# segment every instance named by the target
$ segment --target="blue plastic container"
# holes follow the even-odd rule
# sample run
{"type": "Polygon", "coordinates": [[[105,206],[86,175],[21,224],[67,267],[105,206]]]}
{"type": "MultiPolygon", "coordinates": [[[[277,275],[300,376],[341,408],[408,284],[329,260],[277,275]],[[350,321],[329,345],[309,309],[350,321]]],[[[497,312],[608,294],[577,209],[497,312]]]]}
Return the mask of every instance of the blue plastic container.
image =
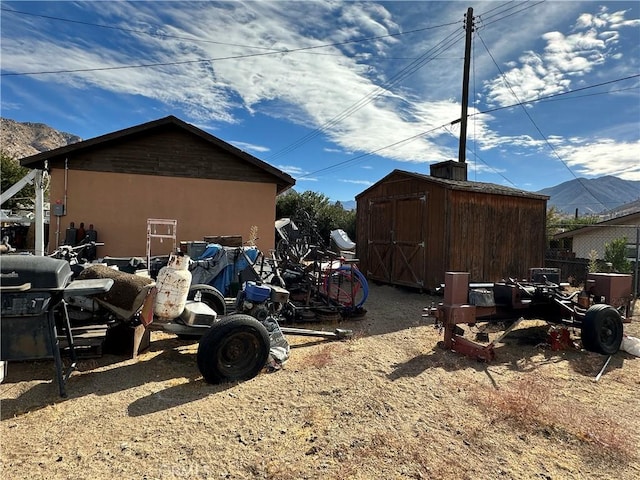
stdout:
{"type": "Polygon", "coordinates": [[[266,300],[270,297],[271,289],[269,286],[261,285],[256,284],[254,281],[249,281],[244,284],[245,297],[248,301],[255,302],[262,302],[266,300]]]}

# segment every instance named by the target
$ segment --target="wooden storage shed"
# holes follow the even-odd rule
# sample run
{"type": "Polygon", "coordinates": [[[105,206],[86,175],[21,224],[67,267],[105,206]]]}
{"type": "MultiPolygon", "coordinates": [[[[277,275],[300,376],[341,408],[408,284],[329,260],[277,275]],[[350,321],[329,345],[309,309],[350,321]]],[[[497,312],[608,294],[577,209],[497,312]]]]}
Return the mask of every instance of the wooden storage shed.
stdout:
{"type": "Polygon", "coordinates": [[[432,166],[430,175],[395,170],[357,196],[357,255],[360,260],[360,267],[369,280],[433,290],[443,283],[446,271],[468,271],[472,282],[495,281],[510,277],[527,278],[530,268],[544,266],[547,196],[532,193],[495,184],[466,181],[466,165],[455,162],[443,162],[432,166]]]}
{"type": "MultiPolygon", "coordinates": [[[[253,227],[257,227],[258,246],[263,252],[274,247],[274,230],[276,195],[296,184],[292,177],[249,154],[173,116],[164,118],[38,154],[21,160],[23,166],[34,169],[48,169],[50,176],[50,197],[51,209],[48,248],[49,253],[65,241],[65,233],[72,221],[77,228],[83,222],[85,230],[92,224],[104,246],[98,249],[98,256],[144,256],[146,252],[148,219],[177,220],[177,241],[201,241],[207,236],[241,236],[247,240],[253,227]]],[[[173,242],[153,237],[152,255],[165,255],[171,251],[173,242]]]]}

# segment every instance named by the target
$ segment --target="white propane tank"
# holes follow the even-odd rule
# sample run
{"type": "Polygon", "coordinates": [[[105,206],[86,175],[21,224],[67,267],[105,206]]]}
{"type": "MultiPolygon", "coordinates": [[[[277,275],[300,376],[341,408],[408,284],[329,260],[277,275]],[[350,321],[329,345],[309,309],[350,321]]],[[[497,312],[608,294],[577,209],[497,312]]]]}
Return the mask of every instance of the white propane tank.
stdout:
{"type": "Polygon", "coordinates": [[[156,286],[157,292],[154,307],[154,314],[160,321],[164,320],[166,321],[176,318],[181,314],[185,307],[191,283],[192,276],[188,269],[189,261],[190,257],[180,252],[169,256],[168,264],[159,271],[156,281],[156,286]]]}

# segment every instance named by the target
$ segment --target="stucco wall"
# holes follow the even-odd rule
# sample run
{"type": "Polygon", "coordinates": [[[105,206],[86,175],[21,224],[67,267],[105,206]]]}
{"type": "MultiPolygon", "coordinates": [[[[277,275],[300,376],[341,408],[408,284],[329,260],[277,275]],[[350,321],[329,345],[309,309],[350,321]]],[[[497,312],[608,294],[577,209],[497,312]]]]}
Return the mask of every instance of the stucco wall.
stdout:
{"type": "MultiPolygon", "coordinates": [[[[203,240],[203,236],[224,235],[241,235],[245,242],[249,237],[251,226],[258,226],[258,247],[265,253],[274,247],[274,230],[276,185],[267,183],[209,180],[188,178],[79,171],[75,170],[51,169],[50,199],[52,206],[58,201],[64,201],[66,188],[66,215],[61,217],[51,216],[48,252],[65,240],[65,232],[71,221],[77,226],[83,221],[86,229],[92,223],[98,234],[98,241],[106,244],[98,249],[98,256],[146,256],[147,218],[177,219],[177,241],[203,240]]],[[[167,255],[172,249],[172,241],[154,239],[151,246],[151,255],[167,255]]]]}
{"type": "Polygon", "coordinates": [[[620,225],[606,225],[598,227],[594,227],[586,233],[576,234],[573,239],[573,250],[577,258],[590,258],[591,252],[595,250],[595,258],[602,260],[604,258],[605,250],[607,244],[622,237],[627,237],[627,244],[635,244],[637,235],[636,231],[638,227],[632,219],[620,225]]]}

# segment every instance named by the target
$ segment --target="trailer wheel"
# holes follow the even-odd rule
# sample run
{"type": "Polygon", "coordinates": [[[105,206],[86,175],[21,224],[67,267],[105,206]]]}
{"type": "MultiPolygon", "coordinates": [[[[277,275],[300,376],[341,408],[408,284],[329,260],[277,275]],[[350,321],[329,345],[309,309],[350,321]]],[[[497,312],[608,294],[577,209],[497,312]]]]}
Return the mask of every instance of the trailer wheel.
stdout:
{"type": "Polygon", "coordinates": [[[611,355],[616,353],[619,349],[622,341],[623,333],[623,326],[621,317],[617,310],[610,305],[602,304],[597,304],[592,306],[588,309],[582,322],[581,337],[583,346],[586,350],[606,355],[611,355]]]}
{"type": "Polygon", "coordinates": [[[234,314],[218,322],[214,323],[208,332],[200,339],[197,355],[197,361],[198,367],[205,380],[209,383],[216,384],[226,382],[247,380],[256,376],[266,364],[269,354],[270,342],[268,333],[264,325],[249,315],[241,314],[234,314]]]}

